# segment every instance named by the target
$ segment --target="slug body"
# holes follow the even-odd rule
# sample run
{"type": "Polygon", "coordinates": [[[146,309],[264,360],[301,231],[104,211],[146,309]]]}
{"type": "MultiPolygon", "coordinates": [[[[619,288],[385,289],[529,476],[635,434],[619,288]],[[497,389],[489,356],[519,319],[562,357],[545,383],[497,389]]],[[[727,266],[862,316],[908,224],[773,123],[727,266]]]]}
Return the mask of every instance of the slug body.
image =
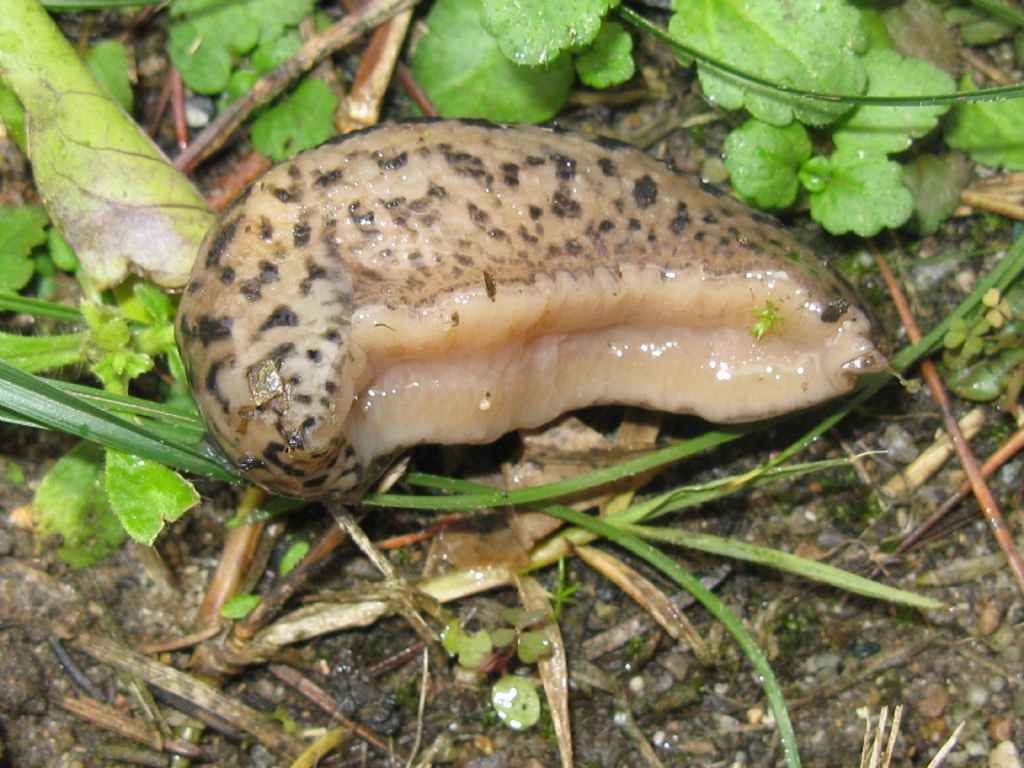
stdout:
{"type": "Polygon", "coordinates": [[[450,121],[382,125],[303,153],[265,174],[220,220],[204,241],[181,304],[176,329],[195,397],[218,444],[252,482],[281,495],[314,497],[359,492],[383,457],[416,443],[488,443],[511,429],[536,427],[571,409],[597,404],[620,403],[701,416],[717,423],[754,420],[811,405],[849,390],[860,373],[879,370],[885,361],[872,342],[870,323],[837,276],[774,221],[628,147],[542,129],[450,121]],[[760,341],[750,331],[770,301],[779,315],[760,341]]]}

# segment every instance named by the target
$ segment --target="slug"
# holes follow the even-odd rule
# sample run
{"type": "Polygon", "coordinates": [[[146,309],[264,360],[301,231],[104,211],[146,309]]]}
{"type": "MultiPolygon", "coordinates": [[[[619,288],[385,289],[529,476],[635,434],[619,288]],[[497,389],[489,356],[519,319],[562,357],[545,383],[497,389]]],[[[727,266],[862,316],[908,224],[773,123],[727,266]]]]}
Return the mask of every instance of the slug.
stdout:
{"type": "Polygon", "coordinates": [[[214,439],[250,481],[282,496],[356,496],[397,451],[421,443],[486,443],[513,429],[537,427],[574,408],[616,403],[700,416],[715,422],[751,421],[802,408],[850,390],[858,376],[884,367],[867,315],[855,306],[847,286],[776,221],[626,145],[533,127],[509,127],[464,121],[427,121],[381,126],[339,138],[269,170],[221,218],[204,240],[180,304],[176,333],[195,397],[214,439]],[[778,314],[761,339],[752,334],[759,310],[778,314]]]}

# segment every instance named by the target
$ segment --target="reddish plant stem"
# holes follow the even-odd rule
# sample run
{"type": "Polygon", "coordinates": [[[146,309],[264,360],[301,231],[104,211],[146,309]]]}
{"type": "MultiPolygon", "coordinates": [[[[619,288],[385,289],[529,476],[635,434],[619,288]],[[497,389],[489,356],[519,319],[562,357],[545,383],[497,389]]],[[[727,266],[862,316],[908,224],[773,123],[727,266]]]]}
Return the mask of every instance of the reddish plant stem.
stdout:
{"type": "MultiPolygon", "coordinates": [[[[961,464],[966,472],[969,484],[992,534],[1007,560],[1010,569],[1020,591],[1024,595],[1024,564],[998,505],[985,481],[982,471],[959,427],[948,393],[933,363],[929,360],[922,360],[920,370],[934,401],[938,405],[948,434],[961,464]]],[[[885,259],[877,249],[872,247],[876,262],[886,282],[911,342],[915,343],[923,337],[900,285],[885,259]]]]}

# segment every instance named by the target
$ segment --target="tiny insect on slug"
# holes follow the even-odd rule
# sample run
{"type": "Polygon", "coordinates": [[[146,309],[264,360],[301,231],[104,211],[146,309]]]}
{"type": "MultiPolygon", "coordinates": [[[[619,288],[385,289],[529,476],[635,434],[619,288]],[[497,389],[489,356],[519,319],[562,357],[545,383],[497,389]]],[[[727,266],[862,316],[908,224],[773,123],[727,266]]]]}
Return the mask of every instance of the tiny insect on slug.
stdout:
{"type": "Polygon", "coordinates": [[[533,127],[504,127],[475,122],[427,121],[376,127],[300,154],[264,175],[226,212],[205,239],[180,305],[176,331],[196,399],[215,440],[249,480],[277,494],[305,497],[352,494],[364,489],[382,460],[403,448],[422,443],[484,443],[516,428],[536,427],[571,409],[610,402],[696,415],[718,423],[755,420],[814,404],[849,390],[859,375],[884,367],[866,314],[856,307],[844,283],[775,221],[629,147],[533,127]],[[773,321],[759,340],[750,331],[769,307],[773,321]]]}

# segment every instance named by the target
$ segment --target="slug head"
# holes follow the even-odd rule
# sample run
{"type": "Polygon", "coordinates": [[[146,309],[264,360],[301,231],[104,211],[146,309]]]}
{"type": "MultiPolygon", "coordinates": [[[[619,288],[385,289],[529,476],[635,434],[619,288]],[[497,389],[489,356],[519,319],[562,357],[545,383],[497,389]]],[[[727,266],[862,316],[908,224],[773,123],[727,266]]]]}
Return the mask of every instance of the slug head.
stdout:
{"type": "Polygon", "coordinates": [[[249,481],[278,495],[308,497],[345,494],[359,490],[367,473],[343,434],[352,399],[350,368],[354,366],[348,341],[352,304],[352,286],[339,262],[324,253],[330,226],[306,219],[304,209],[280,194],[272,171],[220,219],[203,242],[179,308],[175,333],[196,402],[216,443],[249,481]]]}

